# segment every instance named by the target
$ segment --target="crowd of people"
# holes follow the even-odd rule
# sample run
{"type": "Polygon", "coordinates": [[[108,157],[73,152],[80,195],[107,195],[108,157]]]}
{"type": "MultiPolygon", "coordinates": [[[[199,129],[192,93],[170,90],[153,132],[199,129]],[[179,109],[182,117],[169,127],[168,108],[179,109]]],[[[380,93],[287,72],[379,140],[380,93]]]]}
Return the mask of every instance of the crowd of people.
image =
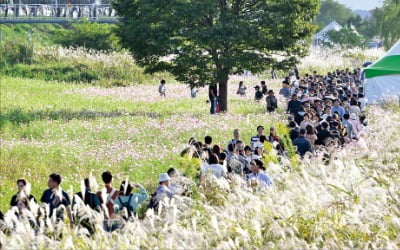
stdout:
{"type": "Polygon", "coordinates": [[[316,71],[311,75],[307,74],[303,77],[298,77],[293,73],[282,82],[282,87],[279,92],[284,97],[289,99],[286,111],[289,115],[290,136],[301,155],[308,151],[312,152],[316,145],[320,145],[327,146],[333,143],[336,145],[343,145],[358,140],[362,131],[364,126],[367,124],[365,112],[366,106],[366,101],[363,94],[363,88],[360,79],[361,70],[359,68],[352,71],[348,69],[330,72],[326,75],[318,75],[316,71]]]}
{"type": "MultiPolygon", "coordinates": [[[[207,175],[217,178],[229,178],[236,175],[243,179],[243,183],[251,187],[271,188],[274,184],[272,178],[266,173],[265,155],[274,150],[277,156],[287,157],[287,147],[293,147],[300,157],[312,156],[319,147],[336,146],[341,147],[354,141],[358,140],[366,123],[365,110],[365,102],[362,85],[359,79],[361,73],[359,69],[350,70],[346,69],[331,72],[326,75],[318,75],[316,71],[301,78],[295,70],[284,79],[279,94],[287,99],[288,128],[289,135],[278,135],[276,128],[270,126],[267,134],[263,126],[259,125],[256,129],[257,134],[251,137],[248,144],[241,138],[240,129],[234,129],[233,136],[224,146],[213,144],[212,136],[205,136],[204,141],[200,141],[190,138],[188,146],[181,154],[202,159],[203,163],[199,169],[199,184],[202,184],[207,175]],[[286,144],[288,140],[291,145],[286,144]]],[[[157,190],[150,196],[142,185],[125,180],[121,183],[119,190],[113,187],[113,175],[108,171],[102,173],[101,177],[104,183],[104,188],[96,193],[92,192],[90,178],[83,179],[84,190],[75,194],[72,201],[67,193],[61,189],[62,177],[56,173],[51,174],[48,179],[48,189],[44,191],[38,203],[35,197],[30,194],[29,184],[23,178],[17,181],[18,193],[11,197],[10,209],[5,215],[0,212],[0,229],[13,230],[18,221],[28,222],[32,228],[39,228],[53,223],[57,224],[64,221],[64,215],[67,214],[71,225],[80,225],[87,229],[90,234],[96,230],[91,220],[84,211],[89,208],[91,212],[101,216],[104,222],[103,227],[105,231],[113,231],[121,227],[121,222],[134,218],[140,205],[149,200],[147,208],[158,209],[159,203],[167,198],[177,197],[185,194],[186,190],[181,190],[174,185],[173,181],[179,174],[176,169],[172,168],[165,173],[159,175],[157,190]],[[14,223],[3,223],[8,220],[14,223]],[[136,187],[138,192],[133,192],[136,187]]],[[[273,91],[268,89],[263,80],[260,86],[255,87],[255,100],[259,101],[266,95],[267,112],[274,112],[278,103],[273,91]]],[[[215,108],[217,90],[211,86],[210,93],[211,108],[215,108]]],[[[241,81],[237,93],[241,95],[246,95],[246,88],[241,81]]],[[[165,96],[165,81],[161,81],[160,94],[165,96]]]]}
{"type": "MultiPolygon", "coordinates": [[[[119,189],[114,188],[112,184],[114,179],[112,173],[107,171],[102,173],[101,177],[104,184],[104,188],[96,193],[92,192],[90,180],[88,177],[83,180],[84,190],[73,195],[72,201],[68,193],[61,188],[62,178],[60,174],[54,173],[49,176],[47,185],[49,186],[43,193],[39,201],[30,193],[30,184],[24,179],[17,180],[18,192],[12,196],[10,204],[10,210],[4,215],[0,210],[0,230],[7,232],[11,232],[16,230],[19,222],[28,223],[35,231],[39,231],[41,227],[48,227],[50,224],[54,226],[64,223],[64,218],[65,214],[68,216],[71,227],[76,226],[81,226],[87,229],[90,234],[93,234],[95,230],[94,220],[100,216],[104,223],[103,227],[105,231],[113,231],[121,227],[121,223],[135,217],[138,211],[139,206],[147,200],[149,196],[147,191],[142,185],[125,180],[121,184],[119,189]],[[136,187],[138,192],[133,192],[136,187]]],[[[171,198],[185,192],[174,187],[170,180],[177,176],[177,170],[172,168],[166,173],[162,173],[159,177],[159,186],[156,191],[151,196],[150,202],[147,206],[153,209],[158,209],[159,202],[164,200],[165,197],[171,198]]]]}
{"type": "MultiPolygon", "coordinates": [[[[290,137],[298,153],[303,157],[307,151],[311,153],[319,146],[338,145],[340,146],[353,141],[357,141],[364,127],[367,123],[365,114],[366,102],[363,92],[364,92],[361,80],[361,69],[357,68],[353,70],[346,69],[329,72],[325,75],[320,75],[315,71],[311,74],[307,74],[301,77],[297,68],[294,68],[292,72],[283,80],[279,95],[287,100],[288,127],[290,128],[290,137]]],[[[257,102],[261,102],[265,97],[266,108],[267,112],[275,112],[278,107],[278,101],[273,90],[267,87],[265,81],[261,81],[260,86],[256,84],[254,99],[257,102]]],[[[242,81],[240,81],[237,93],[242,96],[246,95],[246,87],[242,81]]]]}

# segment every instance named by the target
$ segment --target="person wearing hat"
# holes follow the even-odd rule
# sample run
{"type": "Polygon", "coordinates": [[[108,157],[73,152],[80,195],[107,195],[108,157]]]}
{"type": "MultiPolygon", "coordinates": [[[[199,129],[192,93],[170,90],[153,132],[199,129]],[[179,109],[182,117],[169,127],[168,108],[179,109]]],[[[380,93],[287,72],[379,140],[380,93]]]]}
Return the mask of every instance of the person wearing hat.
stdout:
{"type": "Polygon", "coordinates": [[[251,164],[251,168],[252,174],[251,172],[248,176],[249,183],[253,186],[255,182],[256,183],[261,186],[265,187],[269,187],[273,186],[273,182],[271,179],[262,169],[265,169],[261,160],[256,159],[252,161],[251,160],[250,166],[251,164]]]}
{"type": "Polygon", "coordinates": [[[169,188],[169,184],[170,178],[168,174],[169,173],[163,173],[159,175],[159,186],[156,191],[157,200],[160,201],[167,197],[170,199],[174,197],[176,194],[169,188]]]}
{"type": "Polygon", "coordinates": [[[260,89],[260,85],[259,87],[258,85],[254,87],[256,92],[255,93],[255,101],[258,102],[262,99],[263,95],[260,89]]]}
{"type": "Polygon", "coordinates": [[[263,158],[264,150],[264,146],[262,142],[258,141],[259,142],[254,143],[254,153],[252,157],[253,161],[255,159],[261,159],[263,158]]]}

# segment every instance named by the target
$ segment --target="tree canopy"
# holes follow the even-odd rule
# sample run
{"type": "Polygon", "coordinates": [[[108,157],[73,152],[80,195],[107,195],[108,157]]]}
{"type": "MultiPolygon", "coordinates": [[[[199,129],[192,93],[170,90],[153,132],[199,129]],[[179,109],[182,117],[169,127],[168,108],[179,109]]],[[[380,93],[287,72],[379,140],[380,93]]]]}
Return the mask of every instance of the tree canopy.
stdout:
{"type": "Polygon", "coordinates": [[[280,66],[294,64],[298,56],[304,56],[307,52],[309,45],[307,41],[314,30],[313,20],[318,10],[319,0],[284,0],[278,1],[268,0],[127,0],[116,0],[114,6],[121,18],[117,33],[120,37],[123,46],[129,48],[138,64],[145,67],[147,72],[168,71],[172,73],[178,81],[184,82],[193,86],[201,86],[219,83],[220,110],[227,111],[227,84],[230,73],[242,73],[245,69],[257,74],[274,65],[280,66]],[[275,55],[279,54],[282,60],[278,63],[275,55]]]}
{"type": "Polygon", "coordinates": [[[335,44],[339,45],[343,48],[363,47],[367,46],[365,40],[362,36],[358,34],[350,27],[345,27],[338,31],[334,30],[329,31],[328,34],[330,40],[335,44]]]}
{"type": "Polygon", "coordinates": [[[381,11],[377,11],[376,13],[378,21],[378,25],[381,27],[380,32],[383,39],[384,44],[385,48],[389,48],[396,43],[399,38],[400,40],[400,0],[385,0],[384,5],[381,11]]]}
{"type": "Polygon", "coordinates": [[[325,27],[327,25],[334,20],[340,24],[343,25],[348,24],[349,20],[356,19],[358,15],[354,14],[351,9],[340,3],[335,0],[322,0],[321,3],[321,7],[319,13],[316,18],[316,22],[319,28],[321,29],[325,27]]]}

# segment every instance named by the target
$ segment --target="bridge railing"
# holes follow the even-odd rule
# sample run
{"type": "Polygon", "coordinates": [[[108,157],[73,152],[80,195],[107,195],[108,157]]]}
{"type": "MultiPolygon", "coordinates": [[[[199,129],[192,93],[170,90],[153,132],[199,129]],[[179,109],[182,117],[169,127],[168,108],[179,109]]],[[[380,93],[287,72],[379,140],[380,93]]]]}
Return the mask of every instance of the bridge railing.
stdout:
{"type": "Polygon", "coordinates": [[[116,11],[108,4],[38,4],[0,4],[0,19],[24,19],[28,18],[33,19],[41,19],[45,18],[52,19],[75,19],[86,18],[91,20],[96,19],[109,18],[117,18],[116,11]]]}

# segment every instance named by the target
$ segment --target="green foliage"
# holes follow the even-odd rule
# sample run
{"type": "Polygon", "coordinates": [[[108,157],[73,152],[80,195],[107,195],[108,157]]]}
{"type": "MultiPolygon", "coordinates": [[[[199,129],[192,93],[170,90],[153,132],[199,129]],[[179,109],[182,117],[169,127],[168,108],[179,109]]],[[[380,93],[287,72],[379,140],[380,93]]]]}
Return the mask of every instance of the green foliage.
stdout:
{"type": "Polygon", "coordinates": [[[197,158],[190,158],[187,156],[179,158],[179,162],[180,168],[187,177],[195,181],[197,178],[198,180],[199,171],[201,164],[201,159],[197,158]]]}
{"type": "Polygon", "coordinates": [[[26,41],[18,40],[17,40],[13,42],[0,42],[0,67],[4,68],[8,65],[11,65],[19,63],[29,63],[32,61],[33,57],[33,51],[32,47],[28,45],[26,41]]]}
{"type": "Polygon", "coordinates": [[[381,25],[381,35],[383,39],[385,49],[388,49],[397,42],[400,37],[400,2],[397,0],[386,0],[383,7],[382,12],[380,16],[379,24],[381,25]]]}
{"type": "Polygon", "coordinates": [[[102,50],[117,50],[120,48],[118,44],[118,40],[114,33],[113,34],[114,25],[106,24],[101,24],[94,22],[83,21],[78,23],[72,23],[70,29],[62,30],[57,31],[55,38],[55,42],[63,46],[68,47],[83,47],[91,49],[102,50]]]}
{"type": "Polygon", "coordinates": [[[32,55],[32,48],[27,49],[25,44],[14,43],[16,44],[3,44],[4,46],[13,47],[3,52],[3,60],[0,60],[0,64],[5,66],[0,68],[0,72],[6,75],[17,77],[77,83],[88,83],[107,87],[114,86],[125,86],[137,84],[154,84],[160,81],[158,79],[164,78],[171,82],[169,74],[161,73],[152,75],[144,73],[144,70],[136,65],[131,56],[126,53],[120,52],[121,53],[113,52],[106,53],[81,49],[64,49],[57,47],[39,48],[35,48],[32,55]]]}
{"type": "Polygon", "coordinates": [[[320,29],[321,29],[327,25],[334,20],[340,24],[343,25],[347,24],[350,20],[356,18],[357,15],[354,14],[351,9],[342,4],[341,4],[335,0],[322,0],[321,2],[321,6],[320,11],[316,18],[316,23],[320,29]]]}
{"type": "Polygon", "coordinates": [[[334,30],[329,31],[328,34],[329,38],[332,42],[332,43],[340,46],[343,48],[353,48],[358,47],[362,48],[366,46],[366,44],[365,39],[356,32],[353,28],[349,27],[345,27],[338,31],[334,30]]]}
{"type": "Polygon", "coordinates": [[[84,22],[72,24],[72,29],[69,30],[59,25],[30,25],[26,24],[0,25],[2,36],[0,43],[0,74],[17,77],[77,83],[89,83],[107,87],[114,86],[125,86],[137,84],[155,84],[162,78],[172,83],[169,74],[163,73],[151,75],[145,74],[143,69],[137,66],[131,56],[124,51],[119,50],[118,41],[112,31],[114,27],[112,25],[84,22]],[[54,43],[62,43],[66,46],[86,46],[86,49],[79,48],[67,49],[54,45],[54,43]],[[89,49],[91,47],[114,51],[101,52],[89,49]]]}
{"type": "Polygon", "coordinates": [[[279,53],[285,58],[279,65],[290,65],[296,62],[296,56],[304,56],[308,48],[307,40],[314,31],[314,27],[311,22],[316,15],[319,1],[314,0],[308,1],[240,1],[226,0],[222,1],[210,0],[170,1],[134,1],[116,0],[114,7],[122,18],[117,31],[123,46],[130,49],[140,66],[144,66],[147,72],[168,71],[172,73],[178,81],[197,86],[219,83],[220,107],[222,111],[227,111],[227,86],[228,76],[233,73],[238,73],[248,70],[254,73],[258,73],[277,63],[275,58],[271,56],[272,52],[279,53]]]}
{"type": "Polygon", "coordinates": [[[99,80],[102,74],[95,69],[91,69],[89,64],[82,64],[72,65],[64,62],[57,64],[51,63],[31,65],[21,64],[17,64],[5,70],[5,74],[7,75],[16,77],[33,78],[45,80],[55,80],[69,82],[83,82],[90,83],[96,80],[99,80]]]}
{"type": "Polygon", "coordinates": [[[352,10],[344,5],[340,3],[335,0],[322,0],[320,11],[316,19],[316,23],[319,29],[322,29],[332,21],[336,20],[335,21],[344,26],[354,26],[357,31],[363,36],[370,39],[377,35],[379,35],[380,29],[376,16],[377,13],[380,12],[380,9],[375,9],[371,12],[373,13],[371,17],[363,19],[362,17],[352,12],[352,10]]]}

